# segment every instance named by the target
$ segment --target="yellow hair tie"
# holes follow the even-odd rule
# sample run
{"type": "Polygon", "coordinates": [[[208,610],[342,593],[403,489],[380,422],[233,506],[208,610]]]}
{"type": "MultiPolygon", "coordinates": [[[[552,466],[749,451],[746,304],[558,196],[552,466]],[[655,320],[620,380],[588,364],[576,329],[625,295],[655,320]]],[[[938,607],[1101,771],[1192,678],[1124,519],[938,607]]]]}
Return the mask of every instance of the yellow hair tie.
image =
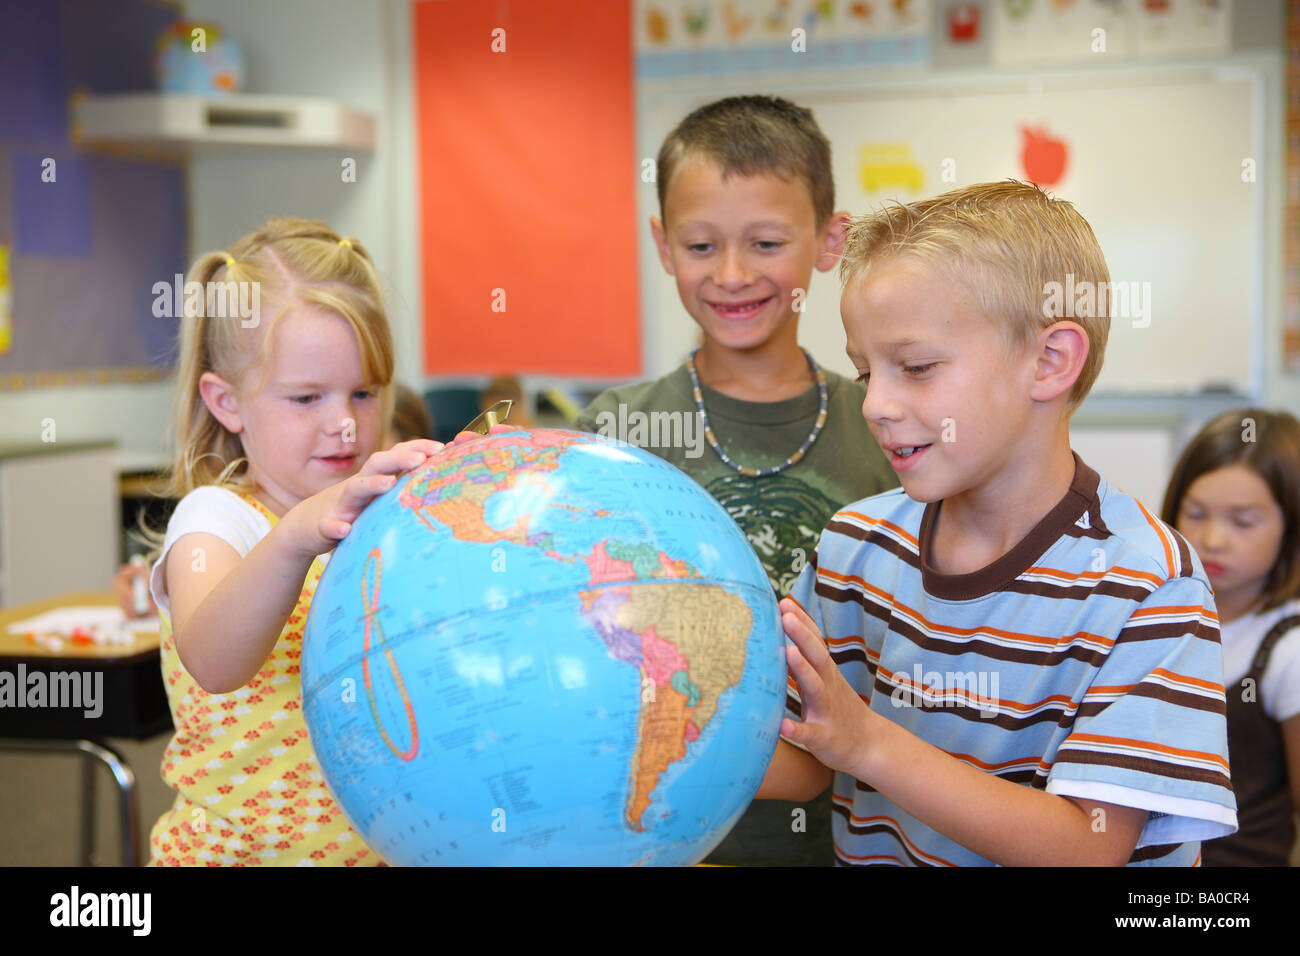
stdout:
{"type": "Polygon", "coordinates": [[[225,258],[225,264],[226,268],[232,267],[235,263],[235,259],[228,255],[225,258]]]}
{"type": "Polygon", "coordinates": [[[344,246],[350,249],[353,248],[351,240],[347,238],[343,238],[339,240],[339,245],[344,246]]]}

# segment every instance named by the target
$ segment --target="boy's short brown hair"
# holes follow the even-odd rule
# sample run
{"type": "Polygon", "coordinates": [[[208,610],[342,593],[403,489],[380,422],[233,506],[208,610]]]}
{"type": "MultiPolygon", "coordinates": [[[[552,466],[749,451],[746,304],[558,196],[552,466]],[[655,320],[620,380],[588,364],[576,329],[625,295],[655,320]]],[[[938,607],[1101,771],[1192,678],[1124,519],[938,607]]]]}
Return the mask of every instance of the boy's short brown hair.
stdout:
{"type": "Polygon", "coordinates": [[[808,190],[814,211],[817,230],[825,226],[834,209],[834,188],[829,142],[814,119],[812,111],[777,97],[750,95],[726,98],[700,107],[685,117],[666,138],[657,157],[656,177],[660,214],[663,218],[668,186],[681,164],[691,158],[707,158],[718,164],[723,176],[770,174],[789,181],[800,180],[808,190]]]}
{"type": "Polygon", "coordinates": [[[1012,180],[962,187],[931,198],[904,205],[896,203],[851,223],[840,267],[844,286],[865,275],[874,261],[895,257],[912,258],[938,269],[973,292],[984,315],[1002,330],[1008,350],[1022,350],[1039,331],[1067,317],[1080,324],[1089,338],[1089,353],[1067,400],[1071,413],[1083,402],[1101,371],[1110,323],[1109,273],[1102,251],[1089,224],[1068,201],[1051,198],[1035,185],[1012,180]],[[1092,305],[1079,310],[1072,301],[1067,312],[1062,294],[1090,289],[1092,305]]]}
{"type": "Polygon", "coordinates": [[[1261,611],[1268,611],[1294,598],[1300,598],[1300,421],[1286,411],[1274,412],[1254,407],[1224,413],[1209,422],[1187,445],[1173,471],[1161,511],[1162,521],[1175,528],[1183,500],[1189,488],[1200,476],[1220,468],[1239,465],[1249,468],[1266,484],[1283,513],[1284,527],[1278,557],[1263,586],[1261,611]]]}

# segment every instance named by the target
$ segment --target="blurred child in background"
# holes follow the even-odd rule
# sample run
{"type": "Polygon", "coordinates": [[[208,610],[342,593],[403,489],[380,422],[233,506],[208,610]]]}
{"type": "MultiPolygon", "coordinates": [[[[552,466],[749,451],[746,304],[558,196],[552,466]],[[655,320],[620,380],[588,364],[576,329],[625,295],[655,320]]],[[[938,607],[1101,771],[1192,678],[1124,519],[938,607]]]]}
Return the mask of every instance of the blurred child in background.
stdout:
{"type": "Polygon", "coordinates": [[[531,429],[536,425],[525,402],[522,387],[518,379],[510,376],[500,376],[491,380],[483,390],[480,397],[480,411],[485,411],[502,400],[509,400],[513,402],[507,422],[512,428],[531,429]]]}
{"type": "Polygon", "coordinates": [[[1176,526],[1198,553],[1212,585],[1218,611],[1223,655],[1231,779],[1238,803],[1239,832],[1203,845],[1203,864],[1210,866],[1287,866],[1296,837],[1295,812],[1300,806],[1300,421],[1288,413],[1245,408],[1220,415],[1202,429],[1183,452],[1170,481],[1162,511],[1163,520],[1176,526]]]}
{"type": "Polygon", "coordinates": [[[395,391],[393,412],[388,437],[388,446],[418,438],[431,438],[433,431],[433,423],[426,404],[418,392],[401,383],[396,383],[394,387],[395,391]]]}

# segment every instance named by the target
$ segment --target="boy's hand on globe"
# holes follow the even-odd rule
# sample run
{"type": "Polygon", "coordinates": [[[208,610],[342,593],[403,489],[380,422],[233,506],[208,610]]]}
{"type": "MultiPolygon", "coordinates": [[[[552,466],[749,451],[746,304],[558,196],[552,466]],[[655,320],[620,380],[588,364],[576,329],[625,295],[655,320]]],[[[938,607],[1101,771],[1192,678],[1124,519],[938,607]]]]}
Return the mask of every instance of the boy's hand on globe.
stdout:
{"type": "Polygon", "coordinates": [[[795,647],[786,646],[787,664],[799,687],[803,718],[797,722],[785,717],[781,725],[781,736],[805,748],[827,767],[851,773],[860,765],[871,714],[866,704],[847,682],[832,658],[822,635],[809,615],[792,600],[787,598],[780,602],[783,628],[795,647]]]}
{"type": "Polygon", "coordinates": [[[442,443],[426,439],[415,439],[372,454],[358,473],[300,502],[284,519],[295,533],[295,545],[307,554],[316,555],[330,551],[350,532],[353,523],[371,500],[393,488],[399,474],[417,467],[444,447],[442,443]]]}

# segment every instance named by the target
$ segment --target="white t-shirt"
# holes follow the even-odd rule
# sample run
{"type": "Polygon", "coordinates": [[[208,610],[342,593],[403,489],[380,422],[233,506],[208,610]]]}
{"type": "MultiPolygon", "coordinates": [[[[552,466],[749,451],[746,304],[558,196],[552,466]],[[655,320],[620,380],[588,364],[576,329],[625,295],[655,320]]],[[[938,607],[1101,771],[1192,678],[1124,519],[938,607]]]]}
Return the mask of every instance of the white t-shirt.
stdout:
{"type": "Polygon", "coordinates": [[[152,567],[150,582],[151,593],[157,606],[170,614],[169,599],[163,584],[166,557],[172,545],[185,534],[200,532],[215,535],[230,545],[243,558],[270,531],[271,525],[264,515],[234,492],[217,486],[202,486],[188,493],[177,505],[168,523],[161,555],[152,567]]]}
{"type": "MultiPolygon", "coordinates": [[[[1276,642],[1257,690],[1269,719],[1279,722],[1300,714],[1300,624],[1276,642]]],[[[1282,618],[1300,614],[1300,599],[1295,599],[1267,612],[1248,615],[1221,626],[1221,642],[1223,651],[1225,688],[1229,694],[1238,690],[1264,637],[1274,624],[1282,618]]]]}

